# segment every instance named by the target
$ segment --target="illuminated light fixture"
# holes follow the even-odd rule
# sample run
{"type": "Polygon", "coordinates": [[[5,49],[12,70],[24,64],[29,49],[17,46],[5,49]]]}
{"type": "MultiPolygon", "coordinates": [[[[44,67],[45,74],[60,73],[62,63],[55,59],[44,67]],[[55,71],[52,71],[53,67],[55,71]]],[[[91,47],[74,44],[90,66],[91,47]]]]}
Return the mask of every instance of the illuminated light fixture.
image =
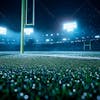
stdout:
{"type": "Polygon", "coordinates": [[[59,33],[57,33],[57,36],[59,36],[59,33]]]}
{"type": "Polygon", "coordinates": [[[6,35],[7,31],[7,29],[3,27],[0,27],[0,35],[6,35]]]}
{"type": "Polygon", "coordinates": [[[39,40],[36,40],[36,42],[39,42],[39,40]]]}
{"type": "Polygon", "coordinates": [[[63,29],[67,31],[68,32],[73,32],[77,27],[77,23],[75,22],[69,22],[71,23],[67,23],[63,24],[63,29]]]}
{"type": "Polygon", "coordinates": [[[85,37],[82,37],[82,39],[85,39],[85,37]]]}
{"type": "Polygon", "coordinates": [[[96,39],[100,38],[100,35],[96,35],[95,38],[98,38],[96,39]]]}
{"type": "Polygon", "coordinates": [[[50,35],[53,36],[53,34],[50,35]]]}
{"type": "Polygon", "coordinates": [[[49,42],[51,40],[47,39],[46,38],[46,42],[49,42]]]}
{"type": "Polygon", "coordinates": [[[53,39],[50,40],[53,41],[53,39]]]}
{"type": "Polygon", "coordinates": [[[68,39],[64,38],[61,40],[65,41],[68,39]]]}
{"type": "Polygon", "coordinates": [[[24,33],[27,35],[32,35],[30,34],[34,32],[33,28],[24,28],[24,33]]]}
{"type": "Polygon", "coordinates": [[[48,34],[45,35],[48,36],[48,34]]]}

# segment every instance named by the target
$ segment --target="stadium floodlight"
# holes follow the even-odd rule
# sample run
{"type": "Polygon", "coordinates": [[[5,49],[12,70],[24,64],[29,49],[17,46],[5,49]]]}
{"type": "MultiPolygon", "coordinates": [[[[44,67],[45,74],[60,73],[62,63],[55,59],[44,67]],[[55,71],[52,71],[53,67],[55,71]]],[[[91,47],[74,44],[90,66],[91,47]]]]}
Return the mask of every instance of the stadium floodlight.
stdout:
{"type": "Polygon", "coordinates": [[[39,42],[39,40],[35,40],[38,42],[39,42]]]}
{"type": "Polygon", "coordinates": [[[59,33],[57,33],[57,36],[59,36],[59,33]]]}
{"type": "Polygon", "coordinates": [[[24,28],[24,33],[27,35],[32,35],[30,34],[34,32],[33,28],[24,28]]]}
{"type": "Polygon", "coordinates": [[[68,39],[64,38],[61,40],[65,41],[68,39]]]}
{"type": "Polygon", "coordinates": [[[98,39],[100,38],[100,35],[96,35],[95,38],[98,39]]]}
{"type": "Polygon", "coordinates": [[[53,36],[53,34],[50,35],[53,36]]]}
{"type": "Polygon", "coordinates": [[[49,36],[47,33],[46,36],[49,36]]]}
{"type": "Polygon", "coordinates": [[[44,41],[48,42],[51,40],[47,39],[44,41]]]}
{"type": "Polygon", "coordinates": [[[7,28],[3,27],[0,27],[0,35],[6,35],[7,31],[7,28]]]}
{"type": "Polygon", "coordinates": [[[53,42],[53,39],[50,40],[53,42]]]}
{"type": "Polygon", "coordinates": [[[63,29],[67,31],[68,32],[73,32],[77,27],[77,23],[75,22],[71,22],[63,24],[63,29]]]}

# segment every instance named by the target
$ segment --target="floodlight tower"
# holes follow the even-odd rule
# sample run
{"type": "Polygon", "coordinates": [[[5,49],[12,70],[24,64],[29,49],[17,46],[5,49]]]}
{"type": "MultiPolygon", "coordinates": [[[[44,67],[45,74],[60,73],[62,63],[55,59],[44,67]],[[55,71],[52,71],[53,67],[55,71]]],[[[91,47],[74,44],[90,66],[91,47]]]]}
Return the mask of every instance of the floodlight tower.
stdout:
{"type": "Polygon", "coordinates": [[[68,32],[73,32],[77,27],[77,23],[75,22],[68,22],[70,23],[66,22],[68,23],[63,24],[63,29],[67,31],[68,32]]]}
{"type": "Polygon", "coordinates": [[[28,16],[27,18],[28,14],[28,9],[27,11],[28,7],[28,1],[30,0],[22,0],[21,3],[21,33],[20,46],[20,53],[23,54],[24,52],[24,29],[27,24],[27,26],[30,25],[34,27],[35,23],[35,0],[33,0],[33,4],[32,7],[33,5],[32,18],[32,22],[30,23],[28,23],[28,18],[27,20],[28,16]]]}

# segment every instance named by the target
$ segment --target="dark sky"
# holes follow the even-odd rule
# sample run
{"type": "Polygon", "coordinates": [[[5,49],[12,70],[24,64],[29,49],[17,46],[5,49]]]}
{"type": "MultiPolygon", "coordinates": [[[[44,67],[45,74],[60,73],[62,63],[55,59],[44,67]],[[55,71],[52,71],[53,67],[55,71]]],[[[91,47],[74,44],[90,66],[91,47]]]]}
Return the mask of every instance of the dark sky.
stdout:
{"type": "MultiPolygon", "coordinates": [[[[81,28],[84,27],[84,30],[91,30],[95,32],[100,31],[100,0],[36,0],[35,19],[35,27],[39,30],[46,31],[50,32],[49,31],[55,32],[53,31],[59,31],[63,22],[66,21],[70,20],[74,20],[78,21],[79,24],[81,28]]],[[[11,29],[15,31],[20,31],[20,18],[21,0],[0,0],[0,24],[3,25],[4,25],[11,29]]]]}

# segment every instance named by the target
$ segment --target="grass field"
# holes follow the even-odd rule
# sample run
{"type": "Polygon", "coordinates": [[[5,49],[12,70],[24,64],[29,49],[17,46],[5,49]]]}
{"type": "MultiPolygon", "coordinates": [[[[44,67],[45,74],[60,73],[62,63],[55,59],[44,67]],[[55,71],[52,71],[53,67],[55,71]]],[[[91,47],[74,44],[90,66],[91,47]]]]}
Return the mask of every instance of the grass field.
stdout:
{"type": "MultiPolygon", "coordinates": [[[[16,99],[21,100],[67,100],[100,100],[100,60],[98,59],[76,59],[72,57],[73,58],[54,56],[56,57],[50,56],[48,56],[45,52],[45,56],[42,55],[38,53],[32,54],[19,55],[14,53],[13,54],[5,53],[0,53],[0,100],[12,100],[16,99]]],[[[93,55],[89,53],[87,53],[88,57],[98,57],[96,56],[97,54],[99,58],[100,57],[98,53],[94,53],[93,55]]],[[[57,51],[56,53],[48,54],[51,55],[64,55],[66,54],[62,53],[57,54],[57,51]]],[[[70,56],[76,56],[77,53],[69,53],[67,53],[72,55],[70,56]]],[[[76,58],[80,56],[79,54],[76,58]]],[[[81,55],[83,54],[82,52],[81,55]]]]}

